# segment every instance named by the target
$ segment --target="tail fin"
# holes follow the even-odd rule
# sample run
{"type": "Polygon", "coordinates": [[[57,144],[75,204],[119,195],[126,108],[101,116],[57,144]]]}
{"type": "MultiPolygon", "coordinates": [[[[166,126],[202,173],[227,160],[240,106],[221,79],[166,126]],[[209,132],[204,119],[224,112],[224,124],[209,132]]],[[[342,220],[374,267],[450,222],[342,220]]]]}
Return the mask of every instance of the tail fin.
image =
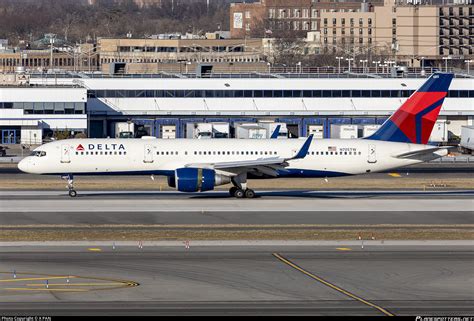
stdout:
{"type": "Polygon", "coordinates": [[[365,139],[421,144],[427,144],[434,125],[436,121],[454,74],[446,73],[435,73],[414,93],[408,99],[374,134],[365,139]]]}

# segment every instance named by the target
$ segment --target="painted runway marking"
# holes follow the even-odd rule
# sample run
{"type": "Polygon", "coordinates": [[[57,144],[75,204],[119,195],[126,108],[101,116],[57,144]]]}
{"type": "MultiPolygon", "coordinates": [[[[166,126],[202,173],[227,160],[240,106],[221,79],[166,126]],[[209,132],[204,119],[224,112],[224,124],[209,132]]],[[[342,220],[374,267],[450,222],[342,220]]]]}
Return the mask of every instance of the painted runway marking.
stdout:
{"type": "Polygon", "coordinates": [[[6,288],[3,290],[16,291],[47,291],[66,292],[87,292],[91,290],[86,289],[58,289],[40,288],[6,288]]]}
{"type": "Polygon", "coordinates": [[[6,279],[0,279],[0,281],[1,283],[6,282],[14,282],[29,281],[44,280],[63,279],[71,278],[75,278],[75,276],[67,277],[69,276],[53,276],[49,277],[44,277],[28,278],[24,278],[6,279]]]}
{"type": "MultiPolygon", "coordinates": [[[[10,279],[0,279],[0,291],[34,291],[77,292],[87,292],[103,290],[109,290],[123,288],[127,288],[139,286],[139,283],[133,281],[85,276],[71,276],[51,275],[31,273],[20,273],[16,272],[15,275],[22,276],[10,279]],[[27,281],[46,281],[39,283],[27,281]],[[51,283],[52,280],[57,280],[56,283],[51,283]],[[6,286],[6,282],[10,287],[1,287],[6,286]],[[77,283],[73,282],[74,279],[77,283]]],[[[0,274],[10,274],[7,272],[0,272],[0,274]]]]}
{"type": "Polygon", "coordinates": [[[389,173],[388,175],[392,177],[396,177],[397,178],[402,176],[398,173],[389,173]]]}
{"type": "Polygon", "coordinates": [[[313,279],[345,295],[362,303],[378,310],[384,314],[388,316],[394,316],[394,314],[383,308],[360,297],[333,284],[307,271],[297,265],[284,257],[277,253],[273,253],[273,256],[282,262],[303,273],[313,279]]]}
{"type": "Polygon", "coordinates": [[[340,247],[335,249],[338,249],[336,250],[343,251],[350,251],[353,249],[344,247],[340,247]]]}
{"type": "MultiPolygon", "coordinates": [[[[118,283],[51,283],[47,284],[51,287],[52,286],[65,286],[69,287],[80,286],[105,286],[120,285],[124,285],[124,283],[120,283],[122,282],[118,283]]],[[[44,288],[44,284],[26,284],[27,287],[34,287],[43,286],[44,288]]]]}
{"type": "Polygon", "coordinates": [[[102,250],[99,248],[88,248],[89,251],[97,252],[101,252],[102,250]]]}

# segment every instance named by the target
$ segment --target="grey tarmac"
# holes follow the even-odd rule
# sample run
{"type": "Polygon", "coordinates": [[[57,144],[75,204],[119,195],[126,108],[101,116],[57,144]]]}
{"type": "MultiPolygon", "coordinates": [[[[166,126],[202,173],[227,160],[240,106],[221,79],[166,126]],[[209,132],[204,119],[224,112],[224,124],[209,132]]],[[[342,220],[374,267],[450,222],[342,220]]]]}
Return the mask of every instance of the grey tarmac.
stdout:
{"type": "Polygon", "coordinates": [[[363,249],[354,245],[284,246],[278,244],[263,246],[191,246],[190,250],[183,247],[145,246],[142,250],[132,246],[102,247],[63,246],[60,250],[49,247],[26,246],[11,252],[0,250],[0,311],[7,314],[84,315],[91,314],[110,315],[129,314],[270,314],[289,315],[300,314],[333,315],[383,315],[387,313],[398,315],[472,315],[474,311],[474,275],[471,267],[474,257],[472,245],[462,246],[447,242],[446,245],[380,245],[376,248],[367,247],[363,249]],[[130,281],[130,286],[100,289],[96,287],[113,280],[130,281]],[[285,258],[310,275],[303,272],[279,260],[275,254],[285,258]],[[70,278],[69,285],[64,285],[64,275],[70,278]],[[43,277],[50,278],[47,289],[43,277]],[[316,276],[330,286],[308,275],[316,276]],[[78,287],[82,291],[66,291],[78,287]],[[347,293],[356,296],[359,300],[350,297],[347,293]]]}

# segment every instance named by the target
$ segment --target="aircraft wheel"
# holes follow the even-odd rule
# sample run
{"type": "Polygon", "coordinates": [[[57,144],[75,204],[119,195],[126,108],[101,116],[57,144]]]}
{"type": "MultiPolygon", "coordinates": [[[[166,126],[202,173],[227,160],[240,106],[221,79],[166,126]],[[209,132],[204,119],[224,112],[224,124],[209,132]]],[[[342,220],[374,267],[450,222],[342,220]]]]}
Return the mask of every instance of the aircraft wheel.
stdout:
{"type": "Polygon", "coordinates": [[[254,198],[255,196],[255,192],[251,189],[247,189],[245,192],[245,197],[248,198],[254,198]]]}
{"type": "Polygon", "coordinates": [[[72,197],[76,197],[77,196],[77,192],[74,190],[69,190],[69,196],[72,197]]]}
{"type": "Polygon", "coordinates": [[[234,186],[230,188],[229,191],[230,196],[234,197],[232,196],[234,196],[236,191],[238,188],[234,186]]]}
{"type": "Polygon", "coordinates": [[[245,194],[245,193],[242,189],[238,189],[234,192],[234,196],[237,198],[244,198],[245,194]]]}

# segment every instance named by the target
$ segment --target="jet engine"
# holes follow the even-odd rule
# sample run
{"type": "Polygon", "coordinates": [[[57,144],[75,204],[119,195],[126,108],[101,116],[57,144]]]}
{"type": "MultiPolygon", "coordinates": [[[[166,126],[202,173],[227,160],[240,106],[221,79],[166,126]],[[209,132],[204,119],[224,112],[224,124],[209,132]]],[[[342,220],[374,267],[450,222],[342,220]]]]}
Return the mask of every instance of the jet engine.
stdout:
{"type": "Polygon", "coordinates": [[[215,170],[203,168],[190,168],[180,168],[175,170],[175,176],[168,176],[168,185],[175,188],[179,191],[184,192],[191,192],[206,191],[213,190],[215,186],[223,185],[231,182],[230,177],[220,174],[216,174],[215,170]]]}

